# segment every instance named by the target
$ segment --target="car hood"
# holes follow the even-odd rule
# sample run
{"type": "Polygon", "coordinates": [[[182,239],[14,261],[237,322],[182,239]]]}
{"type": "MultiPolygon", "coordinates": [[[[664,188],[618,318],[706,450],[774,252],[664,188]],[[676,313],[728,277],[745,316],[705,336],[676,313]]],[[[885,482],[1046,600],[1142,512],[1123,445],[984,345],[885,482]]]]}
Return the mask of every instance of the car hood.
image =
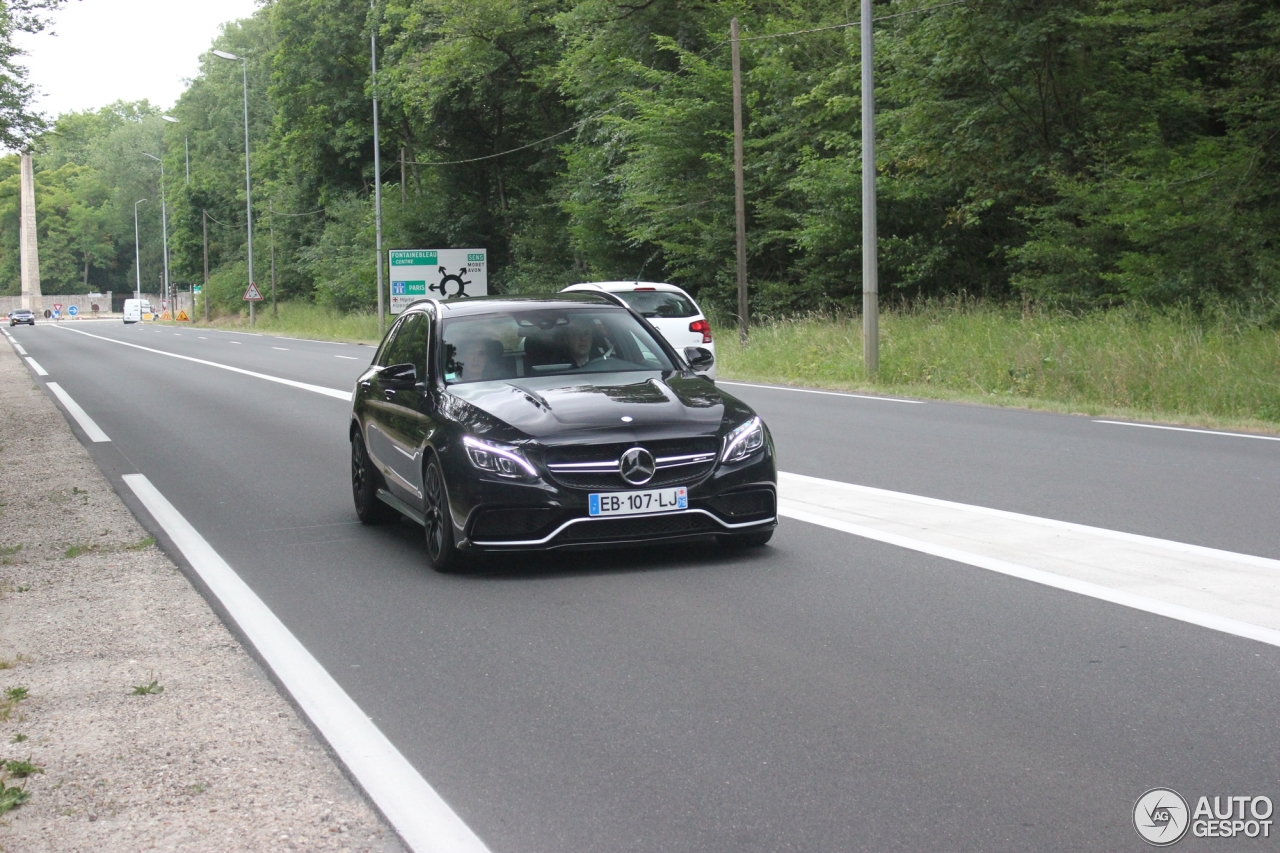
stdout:
{"type": "Polygon", "coordinates": [[[704,379],[654,371],[524,378],[449,386],[449,393],[474,409],[469,418],[462,410],[454,412],[465,425],[485,433],[496,427],[491,417],[547,445],[584,439],[602,441],[717,434],[728,411],[746,407],[704,379]]]}

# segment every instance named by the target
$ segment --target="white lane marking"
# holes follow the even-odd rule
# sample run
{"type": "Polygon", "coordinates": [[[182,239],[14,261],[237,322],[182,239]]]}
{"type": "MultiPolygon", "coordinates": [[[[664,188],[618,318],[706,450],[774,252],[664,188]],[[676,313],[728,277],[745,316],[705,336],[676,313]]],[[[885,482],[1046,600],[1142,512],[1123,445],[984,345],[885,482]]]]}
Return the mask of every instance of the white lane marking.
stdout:
{"type": "Polygon", "coordinates": [[[289,351],[288,348],[272,346],[271,348],[274,350],[287,351],[289,351]]]}
{"type": "Polygon", "coordinates": [[[1229,634],[1280,647],[1280,631],[1196,610],[1190,608],[1009,562],[878,530],[790,507],[780,502],[779,515],[791,518],[1014,577],[1229,634]]]}
{"type": "Polygon", "coordinates": [[[59,384],[55,382],[48,382],[47,387],[57,397],[91,440],[96,443],[109,442],[109,438],[105,433],[59,384]]]}
{"type": "Polygon", "coordinates": [[[233,340],[228,342],[232,344],[237,344],[237,345],[241,344],[241,342],[233,340]]]}
{"type": "Polygon", "coordinates": [[[1029,515],[980,506],[967,504],[786,472],[779,472],[780,479],[823,488],[832,488],[890,501],[903,501],[975,514],[1128,542],[1174,552],[1269,569],[1280,573],[1280,560],[1103,528],[1054,519],[1029,515]]]}
{"type": "Polygon", "coordinates": [[[824,395],[880,401],[913,404],[925,404],[925,401],[891,397],[811,389],[730,381],[724,380],[716,380],[717,384],[756,388],[771,390],[824,395]]]}
{"type": "Polygon", "coordinates": [[[28,354],[24,347],[20,344],[15,341],[11,341],[13,346],[20,356],[27,356],[28,354]]]}
{"type": "Polygon", "coordinates": [[[198,339],[202,340],[206,340],[209,338],[202,336],[198,336],[198,339]]]}
{"type": "Polygon", "coordinates": [[[1230,437],[1241,438],[1280,441],[1280,436],[1271,436],[1255,434],[1247,434],[1231,432],[1160,425],[1106,420],[1094,420],[1093,423],[1136,427],[1205,434],[1230,437]]]}
{"type": "Polygon", "coordinates": [[[31,357],[27,356],[25,359],[31,366],[34,369],[38,376],[49,376],[48,372],[42,367],[31,357]]]}
{"type": "Polygon", "coordinates": [[[334,357],[341,359],[354,360],[359,360],[358,357],[354,357],[341,355],[335,355],[334,357]]]}
{"type": "Polygon", "coordinates": [[[173,333],[174,336],[181,336],[181,333],[173,333]]]}
{"type": "Polygon", "coordinates": [[[488,853],[487,848],[312,655],[214,549],[143,474],[127,474],[122,479],[161,526],[373,800],[413,852],[454,851],[458,853],[488,853]]]}
{"type": "Polygon", "coordinates": [[[353,399],[351,392],[339,390],[260,373],[207,360],[169,352],[93,334],[77,329],[60,327],[72,332],[108,342],[148,352],[217,368],[309,391],[349,402],[353,399]]]}

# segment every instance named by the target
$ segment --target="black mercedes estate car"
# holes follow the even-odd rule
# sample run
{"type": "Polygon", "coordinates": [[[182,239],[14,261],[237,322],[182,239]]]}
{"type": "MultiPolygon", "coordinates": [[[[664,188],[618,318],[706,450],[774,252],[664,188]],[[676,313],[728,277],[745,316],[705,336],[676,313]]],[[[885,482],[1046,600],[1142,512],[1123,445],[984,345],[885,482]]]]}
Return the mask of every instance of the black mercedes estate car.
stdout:
{"type": "Polygon", "coordinates": [[[495,297],[413,303],[394,323],[355,388],[350,429],[352,486],[357,516],[368,525],[406,516],[424,526],[428,559],[440,571],[458,570],[468,554],[657,542],[712,536],[731,546],[763,546],[776,528],[776,463],[770,431],[752,409],[697,373],[713,364],[712,354],[695,346],[678,353],[638,314],[609,293],[569,293],[537,298],[495,297]]]}

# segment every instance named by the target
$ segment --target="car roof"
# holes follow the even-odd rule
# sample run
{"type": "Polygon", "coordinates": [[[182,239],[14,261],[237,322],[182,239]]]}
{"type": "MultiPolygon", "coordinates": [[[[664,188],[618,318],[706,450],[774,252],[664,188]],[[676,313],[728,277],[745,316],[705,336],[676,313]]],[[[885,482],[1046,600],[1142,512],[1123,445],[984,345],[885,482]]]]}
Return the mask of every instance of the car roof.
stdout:
{"type": "Polygon", "coordinates": [[[614,281],[581,283],[569,286],[565,291],[574,292],[582,292],[590,289],[601,290],[609,292],[623,292],[641,289],[668,292],[677,292],[688,296],[687,292],[675,285],[668,283],[629,280],[631,281],[614,281]]]}
{"type": "Polygon", "coordinates": [[[549,295],[521,296],[492,296],[463,298],[446,301],[424,300],[412,304],[410,308],[425,308],[434,302],[441,318],[468,316],[500,312],[510,310],[524,310],[541,307],[557,308],[576,307],[615,307],[626,311],[616,301],[605,296],[588,292],[574,292],[549,295]]]}

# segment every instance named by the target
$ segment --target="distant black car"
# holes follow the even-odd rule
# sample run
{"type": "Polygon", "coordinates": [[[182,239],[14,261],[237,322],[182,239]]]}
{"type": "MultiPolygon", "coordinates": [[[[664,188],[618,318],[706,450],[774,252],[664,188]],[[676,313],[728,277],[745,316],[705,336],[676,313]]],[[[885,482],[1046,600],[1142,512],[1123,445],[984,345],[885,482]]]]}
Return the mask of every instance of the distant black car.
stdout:
{"type": "Polygon", "coordinates": [[[34,312],[28,309],[19,309],[7,314],[11,327],[21,324],[35,325],[35,316],[34,312]]]}
{"type": "Polygon", "coordinates": [[[404,515],[425,526],[428,559],[438,571],[457,570],[464,554],[666,541],[715,535],[726,546],[765,545],[776,526],[776,462],[769,430],[752,409],[694,372],[711,366],[712,354],[694,346],[679,354],[637,314],[615,296],[595,293],[570,293],[544,298],[484,298],[414,303],[389,330],[370,367],[356,383],[350,428],[352,485],[357,516],[368,525],[404,515]]]}

